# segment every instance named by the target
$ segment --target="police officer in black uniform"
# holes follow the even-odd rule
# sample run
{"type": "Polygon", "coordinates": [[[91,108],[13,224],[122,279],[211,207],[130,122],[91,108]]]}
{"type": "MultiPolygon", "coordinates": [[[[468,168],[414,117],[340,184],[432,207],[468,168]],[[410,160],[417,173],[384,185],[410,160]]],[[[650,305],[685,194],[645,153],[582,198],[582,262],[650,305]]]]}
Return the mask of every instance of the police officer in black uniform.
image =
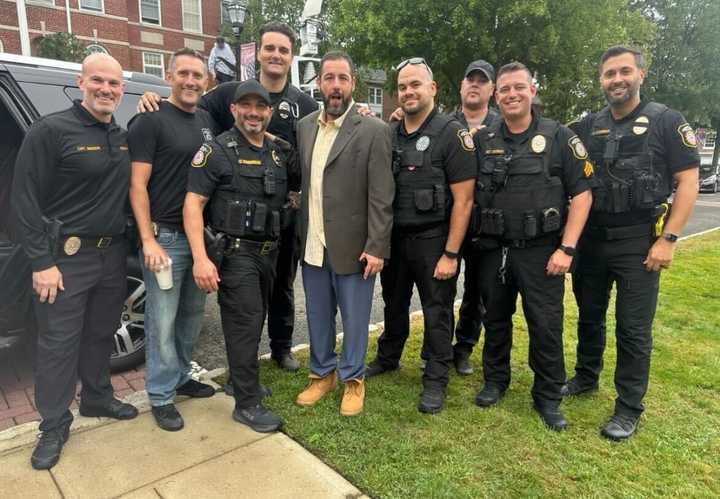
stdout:
{"type": "MultiPolygon", "coordinates": [[[[458,374],[467,375],[474,373],[470,358],[473,349],[479,340],[484,310],[480,291],[479,260],[480,252],[473,251],[471,238],[466,237],[462,253],[465,266],[464,275],[464,291],[457,324],[455,330],[455,341],[453,356],[454,364],[458,374]]],[[[467,67],[460,87],[461,108],[451,115],[471,132],[474,137],[479,130],[490,126],[500,119],[499,113],[488,105],[494,90],[495,72],[493,66],[485,60],[480,59],[470,63],[467,67]]]]}
{"type": "Polygon", "coordinates": [[[434,106],[436,87],[431,70],[422,58],[411,58],[398,65],[398,96],[405,115],[402,121],[393,123],[394,156],[393,163],[396,185],[391,260],[381,273],[382,292],[385,305],[385,330],[379,339],[377,357],[366,368],[366,378],[399,368],[399,362],[409,331],[409,307],[414,284],[418,287],[424,314],[424,350],[427,360],[423,377],[423,390],[418,408],[423,413],[441,412],[446,394],[449,364],[452,360],[453,301],[455,293],[459,252],[467,227],[472,206],[473,187],[477,169],[472,136],[457,121],[438,113],[434,106]]]}
{"type": "Polygon", "coordinates": [[[259,432],[270,432],[281,428],[282,420],[264,407],[261,403],[262,394],[258,378],[258,345],[271,294],[283,218],[283,209],[289,188],[297,187],[297,173],[288,178],[288,171],[295,172],[295,165],[288,165],[285,153],[264,135],[272,113],[268,92],[254,79],[238,85],[232,109],[236,119],[235,127],[202,146],[193,160],[188,182],[188,192],[183,213],[185,228],[193,254],[193,274],[199,287],[208,291],[217,291],[236,406],[232,417],[259,432]],[[203,239],[203,209],[209,201],[208,223],[211,234],[207,250],[203,239]]]}
{"type": "Polygon", "coordinates": [[[13,185],[12,202],[18,218],[22,245],[31,263],[38,331],[35,389],[35,402],[42,419],[40,426],[41,435],[31,458],[32,467],[47,470],[57,464],[73,418],[69,407],[74,398],[78,375],[82,383],[80,415],[130,420],[138,414],[135,408],[114,398],[109,366],[113,337],[125,298],[127,246],[124,237],[130,164],[125,130],[116,125],[113,114],[123,94],[122,69],[116,60],[106,54],[94,54],[85,59],[78,82],[84,96],[70,108],[41,118],[30,129],[18,154],[13,185]]]}
{"type": "Polygon", "coordinates": [[[599,112],[588,116],[573,126],[589,149],[590,157],[595,166],[596,180],[593,190],[594,205],[579,248],[578,268],[574,274],[573,286],[579,309],[576,374],[563,389],[563,395],[576,395],[597,390],[599,373],[602,369],[606,335],[605,318],[613,281],[617,287],[616,317],[617,360],[615,374],[616,400],[614,414],[600,432],[611,440],[623,440],[633,435],[643,408],[642,399],[647,391],[652,343],[652,324],[657,302],[661,270],[669,267],[672,261],[675,242],[690,216],[697,194],[699,157],[693,130],[680,113],[662,104],[641,100],[639,91],[645,75],[644,55],[634,49],[615,45],[603,54],[600,65],[600,82],[609,105],[599,112]],[[676,181],[677,187],[671,211],[667,200],[676,181]]]}
{"type": "MultiPolygon", "coordinates": [[[[296,149],[296,125],[299,120],[318,109],[318,104],[313,98],[290,83],[289,75],[296,38],[294,31],[287,24],[280,22],[269,22],[261,27],[258,57],[260,67],[259,82],[268,90],[274,111],[267,132],[280,139],[278,143],[282,147],[296,149]]],[[[277,271],[268,313],[268,331],[272,358],[283,368],[289,371],[295,371],[300,367],[291,352],[294,323],[294,284],[298,261],[296,237],[296,212],[291,212],[287,225],[283,230],[277,262],[277,271]]],[[[227,130],[234,126],[234,118],[229,109],[240,81],[233,81],[218,85],[202,97],[199,106],[209,112],[222,130],[227,130]]],[[[156,94],[147,93],[139,105],[141,111],[156,109],[156,103],[161,98],[156,94]]]]}
{"type": "Polygon", "coordinates": [[[535,408],[546,425],[556,431],[564,430],[568,424],[559,408],[561,400],[560,391],[565,379],[562,338],[563,322],[564,275],[568,270],[592,201],[588,178],[592,177],[592,169],[583,146],[570,130],[554,121],[534,115],[531,111],[532,100],[536,93],[531,74],[523,64],[515,62],[503,66],[498,72],[495,97],[504,119],[479,133],[479,165],[476,192],[476,227],[479,237],[481,290],[487,310],[484,322],[486,333],[483,351],[484,386],[475,399],[480,407],[494,406],[500,399],[510,384],[510,356],[512,344],[512,321],[518,294],[522,297],[530,340],[529,363],[536,377],[531,391],[535,408]]]}

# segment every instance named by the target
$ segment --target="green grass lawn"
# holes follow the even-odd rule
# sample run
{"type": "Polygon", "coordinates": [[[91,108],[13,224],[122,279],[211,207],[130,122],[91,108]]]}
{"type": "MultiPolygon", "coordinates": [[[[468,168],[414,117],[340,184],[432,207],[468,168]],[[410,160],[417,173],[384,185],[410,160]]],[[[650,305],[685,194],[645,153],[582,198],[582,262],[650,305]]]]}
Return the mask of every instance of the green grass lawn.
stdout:
{"type": "MultiPolygon", "coordinates": [[[[483,381],[479,369],[470,377],[459,377],[452,371],[446,409],[438,415],[422,415],[416,408],[421,387],[419,363],[421,324],[416,323],[399,371],[369,380],[364,414],[350,419],[339,416],[341,389],[308,410],[294,405],[295,396],[306,385],[307,368],[295,376],[283,373],[264,361],[261,378],[275,391],[267,404],[286,419],[285,431],[369,495],[384,498],[549,496],[554,497],[650,497],[655,496],[720,497],[720,294],[720,232],[678,244],[672,269],[663,273],[658,310],[655,323],[651,379],[639,432],[629,441],[617,444],[599,437],[599,429],[613,411],[615,394],[612,378],[615,361],[614,335],[610,333],[599,393],[566,401],[562,407],[572,427],[561,435],[546,429],[531,408],[530,387],[533,376],[527,364],[527,330],[520,314],[516,315],[511,387],[498,406],[483,410],[472,403],[483,381]]],[[[565,350],[567,373],[571,377],[575,361],[576,309],[569,287],[566,295],[565,350]]],[[[377,344],[373,335],[368,358],[373,358],[377,344]]],[[[477,348],[472,361],[479,368],[481,352],[477,348]]],[[[609,317],[608,331],[614,331],[614,321],[609,317]]],[[[303,365],[307,365],[307,354],[300,355],[303,365]]]]}

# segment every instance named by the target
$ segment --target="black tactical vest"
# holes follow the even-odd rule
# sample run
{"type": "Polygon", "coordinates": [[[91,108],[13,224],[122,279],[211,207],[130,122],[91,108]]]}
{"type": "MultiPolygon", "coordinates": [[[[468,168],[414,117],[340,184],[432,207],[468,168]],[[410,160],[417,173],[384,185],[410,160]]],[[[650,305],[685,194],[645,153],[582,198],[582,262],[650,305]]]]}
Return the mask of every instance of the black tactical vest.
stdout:
{"type": "Polygon", "coordinates": [[[449,219],[452,198],[441,157],[433,160],[432,153],[434,148],[440,146],[439,137],[442,132],[453,120],[449,117],[437,113],[422,130],[414,145],[399,146],[398,137],[400,122],[391,123],[393,142],[393,173],[395,178],[396,192],[394,203],[394,226],[400,229],[409,229],[429,227],[445,222],[449,219]]]}
{"type": "Polygon", "coordinates": [[[567,209],[567,197],[560,177],[551,176],[552,156],[552,147],[559,124],[552,120],[539,117],[536,131],[524,145],[514,152],[508,149],[500,131],[502,124],[501,120],[480,132],[479,141],[484,160],[480,161],[475,193],[474,236],[484,235],[506,240],[530,240],[558,232],[563,228],[567,209]]]}
{"type": "Polygon", "coordinates": [[[216,230],[234,237],[258,240],[274,240],[280,236],[282,210],[287,194],[287,175],[285,159],[276,147],[270,143],[261,155],[261,165],[248,164],[247,161],[256,161],[257,154],[242,154],[250,148],[239,135],[238,129],[234,128],[216,137],[216,147],[219,148],[233,166],[233,175],[231,183],[219,186],[211,198],[210,209],[211,226],[216,230]]]}
{"type": "Polygon", "coordinates": [[[594,119],[588,143],[589,155],[594,167],[593,203],[592,208],[593,215],[602,214],[622,214],[629,224],[639,223],[645,217],[650,222],[652,210],[657,203],[666,200],[669,193],[660,173],[654,169],[652,155],[648,143],[651,132],[658,122],[658,118],[667,110],[667,106],[652,102],[646,105],[635,119],[619,124],[613,121],[609,107],[604,108],[594,119]]]}

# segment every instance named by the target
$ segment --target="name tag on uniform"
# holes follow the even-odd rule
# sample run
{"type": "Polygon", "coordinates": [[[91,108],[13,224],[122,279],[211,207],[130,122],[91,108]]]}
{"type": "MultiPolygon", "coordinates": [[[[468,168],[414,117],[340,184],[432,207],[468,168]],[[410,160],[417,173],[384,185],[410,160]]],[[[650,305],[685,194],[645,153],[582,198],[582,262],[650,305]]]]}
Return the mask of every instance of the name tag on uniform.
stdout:
{"type": "Polygon", "coordinates": [[[238,163],[242,165],[262,166],[262,161],[257,159],[238,159],[238,163]]]}
{"type": "Polygon", "coordinates": [[[102,150],[102,146],[98,145],[79,145],[81,146],[77,146],[77,151],[82,152],[89,152],[100,151],[102,150]]]}

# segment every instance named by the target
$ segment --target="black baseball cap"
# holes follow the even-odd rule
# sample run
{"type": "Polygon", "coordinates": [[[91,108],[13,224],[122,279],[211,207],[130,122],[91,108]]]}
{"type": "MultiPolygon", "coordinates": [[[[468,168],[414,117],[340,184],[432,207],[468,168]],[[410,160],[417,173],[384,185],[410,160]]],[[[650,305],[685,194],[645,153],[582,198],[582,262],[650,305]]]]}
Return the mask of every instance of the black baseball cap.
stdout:
{"type": "Polygon", "coordinates": [[[241,83],[237,88],[234,95],[233,102],[237,102],[247,95],[257,95],[269,105],[271,105],[270,95],[266,89],[255,79],[251,79],[241,83]]]}
{"type": "Polygon", "coordinates": [[[480,71],[485,74],[489,81],[493,82],[495,79],[495,70],[491,64],[484,60],[480,59],[472,62],[466,68],[464,77],[467,78],[472,72],[476,71],[480,71]]]}

